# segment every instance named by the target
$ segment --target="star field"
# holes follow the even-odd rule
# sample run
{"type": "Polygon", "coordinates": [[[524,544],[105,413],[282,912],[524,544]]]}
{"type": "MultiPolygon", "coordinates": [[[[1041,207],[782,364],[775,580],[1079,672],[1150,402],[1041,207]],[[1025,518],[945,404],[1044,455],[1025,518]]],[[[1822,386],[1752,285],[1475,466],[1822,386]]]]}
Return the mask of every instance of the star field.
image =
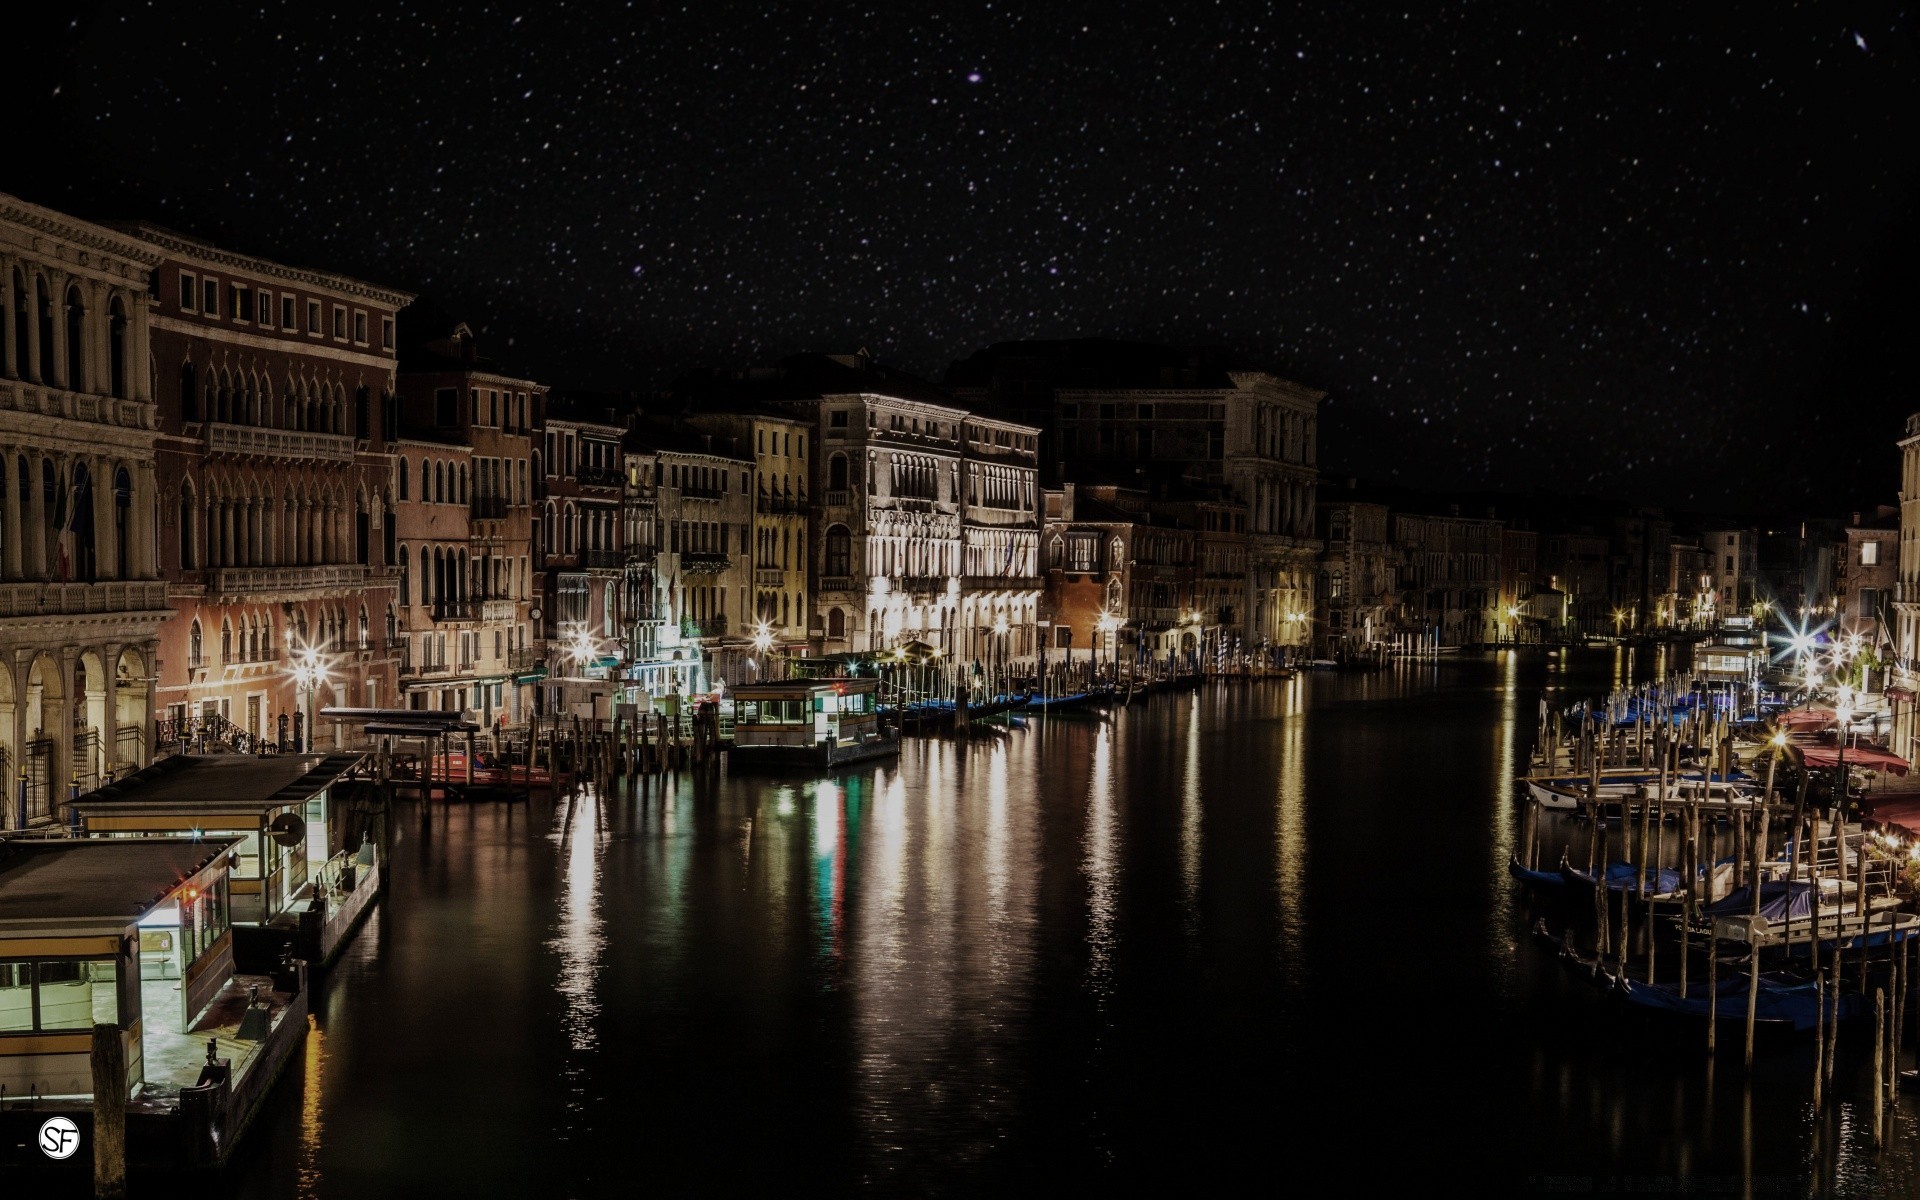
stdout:
{"type": "Polygon", "coordinates": [[[716,1],[692,5],[394,4],[354,13],[313,5],[99,5],[52,33],[28,103],[50,146],[0,167],[0,188],[91,216],[143,215],[258,252],[428,292],[488,330],[497,355],[555,385],[649,387],[681,368],[859,346],[936,379],[949,361],[995,340],[1094,334],[1218,344],[1328,391],[1327,467],[1426,485],[1569,488],[1701,506],[1800,503],[1831,510],[1896,488],[1893,443],[1910,400],[1895,364],[1912,315],[1914,59],[1905,11],[1871,4],[1551,15],[1528,5],[1350,6],[935,3],[914,6],[716,1]]]}

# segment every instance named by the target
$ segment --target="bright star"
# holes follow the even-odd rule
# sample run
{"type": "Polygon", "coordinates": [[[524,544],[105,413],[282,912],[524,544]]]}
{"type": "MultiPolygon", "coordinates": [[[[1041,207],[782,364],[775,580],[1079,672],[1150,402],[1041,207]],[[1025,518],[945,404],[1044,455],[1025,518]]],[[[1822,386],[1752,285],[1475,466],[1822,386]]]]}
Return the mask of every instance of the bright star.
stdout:
{"type": "Polygon", "coordinates": [[[1868,47],[1864,37],[1856,31],[1852,35],[1858,49],[1862,51],[1867,51],[1868,47]]]}

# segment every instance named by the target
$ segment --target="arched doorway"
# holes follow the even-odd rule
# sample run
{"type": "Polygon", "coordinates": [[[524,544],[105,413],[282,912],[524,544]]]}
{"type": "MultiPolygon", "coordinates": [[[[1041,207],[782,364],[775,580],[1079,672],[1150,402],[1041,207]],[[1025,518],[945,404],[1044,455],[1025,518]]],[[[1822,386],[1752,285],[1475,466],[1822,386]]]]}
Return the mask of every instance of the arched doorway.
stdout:
{"type": "Polygon", "coordinates": [[[0,815],[0,828],[9,827],[19,818],[14,810],[17,799],[15,793],[21,749],[15,742],[17,719],[17,701],[11,668],[5,661],[0,661],[0,782],[4,782],[4,788],[0,788],[0,800],[4,801],[3,815],[0,815]]]}
{"type": "Polygon", "coordinates": [[[109,703],[109,676],[100,655],[91,649],[80,655],[75,672],[73,717],[72,770],[83,793],[100,786],[107,762],[110,744],[109,703]]]}
{"type": "Polygon", "coordinates": [[[116,665],[114,696],[114,742],[110,764],[116,773],[141,767],[148,761],[147,742],[150,719],[146,660],[138,648],[128,647],[122,650],[116,665]]]}
{"type": "Polygon", "coordinates": [[[72,721],[66,703],[68,691],[60,664],[52,655],[40,653],[29,668],[26,691],[28,742],[22,749],[20,767],[26,774],[26,819],[29,824],[45,822],[52,818],[52,802],[60,769],[58,736],[61,721],[72,721]]]}

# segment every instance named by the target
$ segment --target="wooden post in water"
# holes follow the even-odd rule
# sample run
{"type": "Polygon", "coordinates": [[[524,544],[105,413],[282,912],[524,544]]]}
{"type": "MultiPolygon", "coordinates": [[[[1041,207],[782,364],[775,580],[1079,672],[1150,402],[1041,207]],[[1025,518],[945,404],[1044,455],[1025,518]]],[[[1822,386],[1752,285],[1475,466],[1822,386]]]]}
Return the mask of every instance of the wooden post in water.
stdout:
{"type": "Polygon", "coordinates": [[[1877,1148],[1885,1146],[1885,1097],[1884,1057],[1886,1038],[1886,1008],[1882,989],[1874,988],[1875,1035],[1874,1052],[1874,1099],[1873,1106],[1874,1122],[1873,1143],[1877,1148]]]}
{"type": "Polygon", "coordinates": [[[1823,1091],[1824,1025],[1828,990],[1826,981],[1818,966],[1817,941],[1814,947],[1814,973],[1816,988],[1815,1050],[1813,1080],[1813,1107],[1817,1114],[1823,1107],[1823,1091]]]}
{"type": "Polygon", "coordinates": [[[91,1039],[94,1145],[94,1185],[96,1197],[123,1197],[126,1191],[125,1130],[128,1089],[125,1047],[120,1029],[113,1023],[98,1023],[93,1026],[91,1039]]]}

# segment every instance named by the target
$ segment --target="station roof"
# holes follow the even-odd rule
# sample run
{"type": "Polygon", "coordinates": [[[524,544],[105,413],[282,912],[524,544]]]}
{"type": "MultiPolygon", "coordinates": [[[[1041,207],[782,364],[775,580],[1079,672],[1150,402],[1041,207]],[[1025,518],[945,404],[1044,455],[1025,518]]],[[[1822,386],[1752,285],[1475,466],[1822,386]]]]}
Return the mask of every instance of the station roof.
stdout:
{"type": "Polygon", "coordinates": [[[819,691],[870,691],[876,689],[879,681],[875,678],[820,677],[775,681],[762,681],[733,685],[728,691],[736,698],[752,699],[795,695],[819,691]]]}
{"type": "Polygon", "coordinates": [[[0,842],[0,926],[109,920],[129,924],[152,909],[206,867],[226,855],[234,843],[228,840],[144,839],[24,839],[0,842]]]}
{"type": "Polygon", "coordinates": [[[301,803],[322,791],[365,759],[364,751],[322,755],[173,755],[121,780],[79,797],[73,804],[82,815],[163,812],[182,814],[274,809],[301,803]]]}

